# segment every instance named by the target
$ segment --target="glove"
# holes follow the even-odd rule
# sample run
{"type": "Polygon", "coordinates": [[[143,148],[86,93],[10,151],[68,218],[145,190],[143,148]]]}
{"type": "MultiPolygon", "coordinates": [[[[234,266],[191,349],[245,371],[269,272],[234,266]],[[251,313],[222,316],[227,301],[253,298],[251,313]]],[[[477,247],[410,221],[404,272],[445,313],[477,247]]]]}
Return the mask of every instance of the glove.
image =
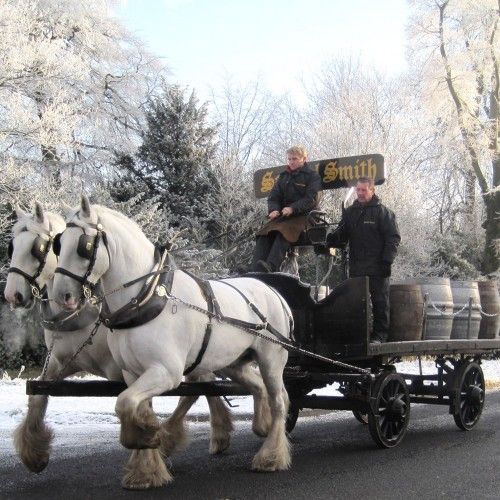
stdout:
{"type": "Polygon", "coordinates": [[[381,273],[382,277],[387,278],[391,276],[391,263],[385,262],[383,261],[381,264],[381,273]]]}

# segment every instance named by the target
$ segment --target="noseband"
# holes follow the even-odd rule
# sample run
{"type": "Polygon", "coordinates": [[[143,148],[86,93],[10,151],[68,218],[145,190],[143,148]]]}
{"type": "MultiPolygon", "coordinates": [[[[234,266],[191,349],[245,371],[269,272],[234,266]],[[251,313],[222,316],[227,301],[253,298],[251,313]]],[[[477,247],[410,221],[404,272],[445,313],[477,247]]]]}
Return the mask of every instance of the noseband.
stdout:
{"type": "MultiPolygon", "coordinates": [[[[83,294],[86,299],[90,298],[97,283],[91,283],[88,279],[92,272],[95,264],[97,253],[101,239],[105,247],[109,257],[110,257],[106,233],[103,230],[103,226],[98,222],[97,224],[87,223],[89,227],[94,229],[98,232],[95,236],[87,235],[83,227],[70,221],[65,228],[74,227],[81,229],[83,234],[80,237],[78,242],[77,255],[84,259],[89,260],[89,264],[86,271],[83,276],[77,275],[60,266],[55,269],[55,273],[63,274],[82,284],[83,294]]],[[[60,238],[63,233],[59,233],[54,240],[54,253],[59,256],[60,250],[60,238]]]]}
{"type": "MultiPolygon", "coordinates": [[[[20,275],[25,278],[30,285],[32,293],[35,298],[41,298],[41,290],[36,280],[41,274],[46,263],[47,257],[54,240],[53,233],[49,222],[49,231],[47,232],[38,234],[33,243],[31,251],[31,255],[39,261],[39,265],[35,273],[31,275],[16,267],[11,267],[8,269],[8,273],[15,273],[20,275]]],[[[12,257],[14,248],[13,243],[13,239],[10,240],[8,248],[8,256],[10,260],[12,257]]],[[[25,227],[19,232],[26,232],[29,230],[25,227]]]]}

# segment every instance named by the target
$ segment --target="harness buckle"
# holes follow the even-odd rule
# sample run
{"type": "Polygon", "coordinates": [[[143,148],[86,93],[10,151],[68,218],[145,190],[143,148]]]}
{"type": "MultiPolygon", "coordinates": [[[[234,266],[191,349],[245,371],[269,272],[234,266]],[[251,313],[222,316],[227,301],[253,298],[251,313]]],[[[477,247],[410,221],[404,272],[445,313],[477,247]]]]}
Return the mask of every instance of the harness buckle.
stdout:
{"type": "Polygon", "coordinates": [[[83,294],[85,299],[89,301],[92,297],[92,293],[91,289],[87,285],[83,285],[83,294]]]}
{"type": "Polygon", "coordinates": [[[35,299],[40,299],[41,297],[40,291],[38,287],[32,284],[31,286],[31,290],[32,294],[35,299]]]}
{"type": "Polygon", "coordinates": [[[167,291],[164,285],[160,285],[158,286],[157,286],[155,291],[158,296],[160,297],[164,297],[168,295],[167,291]]]}

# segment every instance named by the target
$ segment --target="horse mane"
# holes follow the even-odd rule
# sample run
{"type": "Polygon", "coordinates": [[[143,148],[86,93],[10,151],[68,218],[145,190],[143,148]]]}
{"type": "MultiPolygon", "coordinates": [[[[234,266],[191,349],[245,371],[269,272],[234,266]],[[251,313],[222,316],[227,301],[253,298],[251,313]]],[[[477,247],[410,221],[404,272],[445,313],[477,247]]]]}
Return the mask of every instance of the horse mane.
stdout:
{"type": "MultiPolygon", "coordinates": [[[[35,220],[33,214],[25,214],[24,216],[14,223],[12,230],[13,235],[16,236],[25,228],[29,231],[36,233],[40,233],[40,229],[47,231],[50,229],[48,224],[41,224],[35,220]]],[[[51,228],[58,227],[64,228],[65,224],[63,217],[53,212],[48,211],[44,212],[45,220],[49,222],[51,228]]]]}
{"type": "Polygon", "coordinates": [[[99,218],[103,217],[104,219],[108,214],[117,218],[122,222],[129,224],[139,231],[139,232],[145,236],[143,231],[141,227],[133,220],[122,213],[116,210],[100,205],[92,205],[92,209],[99,218]]]}

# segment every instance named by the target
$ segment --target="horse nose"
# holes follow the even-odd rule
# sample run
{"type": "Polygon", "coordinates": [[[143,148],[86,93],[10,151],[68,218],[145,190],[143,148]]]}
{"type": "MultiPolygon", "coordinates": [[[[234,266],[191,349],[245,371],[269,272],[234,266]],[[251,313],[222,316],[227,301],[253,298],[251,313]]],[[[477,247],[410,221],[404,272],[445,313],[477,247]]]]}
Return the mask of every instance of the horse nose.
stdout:
{"type": "Polygon", "coordinates": [[[13,300],[14,305],[19,305],[23,304],[24,300],[23,294],[17,291],[14,294],[14,302],[13,300]]]}
{"type": "Polygon", "coordinates": [[[70,292],[66,292],[68,293],[65,293],[63,297],[65,302],[67,303],[68,302],[72,299],[72,294],[70,292]]]}

